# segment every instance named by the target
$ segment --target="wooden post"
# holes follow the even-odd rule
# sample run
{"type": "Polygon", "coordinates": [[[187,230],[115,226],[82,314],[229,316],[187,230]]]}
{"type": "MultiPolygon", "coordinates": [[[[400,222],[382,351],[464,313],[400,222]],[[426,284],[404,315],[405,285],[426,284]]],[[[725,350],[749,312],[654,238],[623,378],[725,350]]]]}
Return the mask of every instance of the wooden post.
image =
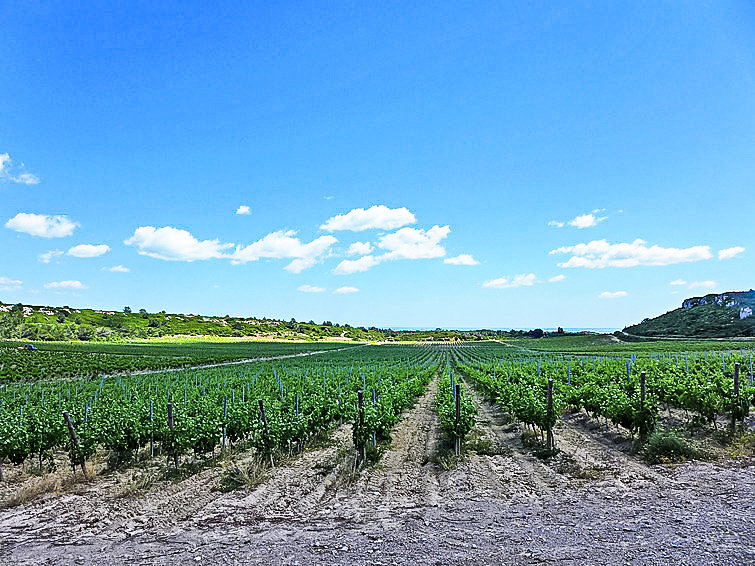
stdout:
{"type": "Polygon", "coordinates": [[[554,440],[553,432],[551,422],[553,411],[553,379],[549,377],[548,384],[547,409],[547,435],[546,446],[548,451],[552,451],[555,445],[554,440]]]}
{"type": "MultiPolygon", "coordinates": [[[[455,407],[455,424],[457,432],[461,417],[461,412],[460,399],[461,395],[460,388],[460,384],[458,383],[454,384],[455,407]]],[[[458,457],[460,454],[461,439],[459,438],[458,433],[455,436],[455,453],[458,457]]]]}
{"type": "Polygon", "coordinates": [[[734,369],[734,380],[733,401],[732,420],[731,422],[732,434],[734,434],[736,427],[736,419],[739,408],[741,404],[739,401],[740,387],[740,364],[737,362],[734,369]]]}
{"type": "MultiPolygon", "coordinates": [[[[172,437],[174,432],[174,423],[173,406],[171,402],[167,402],[167,414],[168,426],[170,430],[172,437]]],[[[178,453],[175,444],[175,439],[173,439],[173,454],[174,464],[177,470],[179,464],[178,453]]]]}
{"type": "Polygon", "coordinates": [[[228,399],[226,395],[224,398],[223,417],[222,441],[222,452],[225,452],[226,436],[226,430],[227,408],[228,399]]]}
{"type": "Polygon", "coordinates": [[[153,421],[154,423],[153,414],[153,401],[150,401],[149,420],[150,418],[150,458],[154,457],[154,430],[153,421]]]}
{"type": "MultiPolygon", "coordinates": [[[[64,410],[62,414],[68,428],[70,437],[74,447],[79,447],[79,440],[76,433],[70,418],[68,412],[64,410]]],[[[82,461],[81,464],[82,471],[86,478],[86,470],[84,461],[82,461]]]]}
{"type": "MultiPolygon", "coordinates": [[[[269,428],[264,406],[264,403],[262,399],[259,399],[258,401],[260,409],[260,417],[263,424],[264,431],[265,437],[265,445],[268,446],[269,436],[269,428]]],[[[269,454],[271,466],[274,470],[274,462],[272,452],[272,447],[269,447],[269,454]]]]}
{"type": "MultiPolygon", "coordinates": [[[[358,411],[360,433],[364,428],[364,390],[358,390],[358,411]]],[[[366,446],[361,437],[359,440],[360,444],[357,448],[361,462],[366,462],[366,446]]]]}
{"type": "Polygon", "coordinates": [[[641,406],[645,406],[644,405],[646,398],[646,372],[642,370],[640,378],[641,396],[641,406]]]}
{"type": "MultiPolygon", "coordinates": [[[[372,408],[375,409],[376,405],[376,391],[374,387],[372,389],[372,408]]],[[[376,431],[373,431],[372,435],[372,439],[373,447],[377,446],[376,445],[376,431]]]]}

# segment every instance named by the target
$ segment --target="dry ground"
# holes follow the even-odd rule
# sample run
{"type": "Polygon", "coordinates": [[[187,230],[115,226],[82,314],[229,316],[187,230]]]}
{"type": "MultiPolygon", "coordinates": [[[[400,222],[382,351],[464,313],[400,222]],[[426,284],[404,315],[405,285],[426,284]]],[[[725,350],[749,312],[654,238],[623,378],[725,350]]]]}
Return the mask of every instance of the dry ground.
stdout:
{"type": "MultiPolygon", "coordinates": [[[[257,487],[222,493],[216,491],[223,471],[215,465],[181,480],[156,479],[163,464],[153,462],[113,472],[102,470],[94,480],[73,482],[67,468],[46,481],[15,471],[7,474],[0,495],[5,501],[40,481],[56,484],[39,487],[54,492],[0,511],[0,563],[5,564],[407,564],[621,564],[755,565],[755,468],[751,462],[690,463],[672,467],[647,466],[630,453],[628,439],[599,427],[582,413],[564,417],[555,430],[560,455],[545,463],[522,447],[519,425],[509,424],[497,409],[478,397],[479,421],[470,439],[468,455],[454,466],[432,406],[436,388],[434,382],[393,431],[393,441],[378,463],[356,475],[351,471],[351,430],[346,424],[333,431],[331,441],[276,466],[257,487]]],[[[249,461],[252,455],[242,452],[235,456],[236,463],[249,461]]]]}

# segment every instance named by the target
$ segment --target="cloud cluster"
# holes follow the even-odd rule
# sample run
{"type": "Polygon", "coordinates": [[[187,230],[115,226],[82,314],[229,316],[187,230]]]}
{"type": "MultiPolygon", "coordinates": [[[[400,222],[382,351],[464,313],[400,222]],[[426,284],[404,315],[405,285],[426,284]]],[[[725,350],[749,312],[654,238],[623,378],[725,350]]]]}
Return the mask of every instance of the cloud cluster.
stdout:
{"type": "Polygon", "coordinates": [[[565,275],[561,274],[559,274],[548,279],[549,282],[553,283],[563,281],[566,277],[565,275]]]}
{"type": "Polygon", "coordinates": [[[499,289],[506,288],[513,288],[525,286],[533,286],[536,282],[536,277],[534,273],[530,273],[528,274],[521,274],[517,275],[512,278],[508,277],[503,277],[487,281],[482,284],[483,287],[488,288],[495,288],[499,289]]]}
{"type": "Polygon", "coordinates": [[[744,252],[745,248],[740,246],[732,247],[720,250],[718,253],[718,260],[730,259],[744,252]]]}
{"type": "MultiPolygon", "coordinates": [[[[141,226],[123,243],[136,247],[139,254],[167,261],[185,261],[189,262],[213,259],[225,259],[236,265],[266,259],[287,259],[291,261],[283,268],[292,273],[299,273],[334,255],[333,247],[339,240],[331,234],[322,235],[309,242],[301,241],[294,230],[282,230],[270,233],[248,245],[221,242],[217,239],[199,240],[188,231],[170,226],[161,227],[141,226]]],[[[369,229],[397,231],[377,235],[377,242],[357,241],[347,247],[346,256],[360,256],[355,259],[344,259],[332,271],[337,274],[350,274],[366,271],[385,261],[441,258],[447,254],[442,242],[450,232],[450,227],[436,225],[426,230],[403,226],[416,221],[414,214],[404,207],[393,209],[383,205],[376,205],[367,209],[359,208],[331,217],[320,228],[332,232],[341,230],[360,231],[369,229]]],[[[462,254],[445,261],[454,265],[477,265],[477,261],[470,254],[462,254]]],[[[245,214],[249,207],[241,205],[236,214],[245,214]]]]}
{"type": "Polygon", "coordinates": [[[130,269],[129,268],[122,265],[117,265],[109,268],[105,267],[101,270],[106,271],[120,273],[129,273],[130,269]]]}
{"type": "Polygon", "coordinates": [[[708,289],[713,288],[717,286],[717,282],[712,280],[705,280],[703,281],[695,281],[690,283],[688,287],[689,289],[702,288],[708,289]]]}
{"type": "Polygon", "coordinates": [[[60,290],[83,290],[88,288],[81,282],[77,280],[64,280],[64,281],[46,283],[43,287],[47,289],[60,290]]]}
{"type": "Polygon", "coordinates": [[[23,282],[19,280],[12,279],[4,276],[0,276],[0,291],[7,291],[20,290],[23,282]]]}
{"type": "Polygon", "coordinates": [[[446,264],[464,266],[470,266],[479,265],[479,262],[473,258],[473,256],[469,254],[460,254],[460,255],[444,259],[444,263],[446,264]]]}
{"type": "Polygon", "coordinates": [[[427,230],[407,227],[392,233],[381,235],[376,246],[385,252],[379,255],[366,255],[356,260],[343,260],[336,267],[333,272],[337,274],[349,274],[366,271],[382,262],[405,259],[415,260],[437,258],[445,256],[446,252],[440,243],[450,232],[450,227],[436,225],[427,230]]]}
{"type": "Polygon", "coordinates": [[[339,214],[327,220],[320,228],[329,232],[346,230],[351,231],[361,231],[372,229],[392,230],[416,222],[416,216],[405,207],[391,209],[384,205],[375,205],[367,209],[357,208],[352,210],[345,214],[339,214]]]}
{"type": "Polygon", "coordinates": [[[687,248],[666,248],[656,245],[650,246],[643,240],[637,239],[630,243],[622,243],[612,244],[603,239],[575,245],[558,248],[548,252],[552,255],[557,254],[572,254],[571,258],[565,262],[557,264],[561,267],[568,268],[582,267],[589,268],[652,266],[661,266],[705,260],[712,257],[710,246],[695,246],[687,248]]]}
{"type": "Polygon", "coordinates": [[[583,229],[595,226],[601,222],[607,219],[607,216],[596,216],[606,210],[604,209],[596,209],[589,213],[581,214],[566,222],[554,220],[548,222],[548,226],[554,226],[552,227],[562,228],[566,225],[574,227],[578,229],[583,229]]]}
{"type": "Polygon", "coordinates": [[[235,215],[249,215],[251,214],[251,210],[249,206],[247,205],[240,205],[236,211],[235,215]]]}
{"type": "Polygon", "coordinates": [[[299,291],[309,293],[321,293],[326,291],[326,289],[322,287],[314,286],[306,284],[299,287],[298,288],[299,291]]]}
{"type": "Polygon", "coordinates": [[[39,179],[36,175],[22,171],[13,173],[17,168],[13,167],[12,161],[8,153],[2,153],[0,156],[0,181],[6,181],[28,185],[35,185],[39,183],[39,179]]]}
{"type": "Polygon", "coordinates": [[[110,247],[105,244],[94,245],[90,244],[81,244],[68,249],[67,255],[79,258],[89,258],[98,257],[110,251],[110,247]]]}
{"type": "Polygon", "coordinates": [[[21,212],[6,222],[5,227],[15,231],[28,234],[34,236],[46,238],[54,238],[71,236],[76,228],[80,226],[80,224],[69,219],[63,215],[46,215],[21,212]]]}
{"type": "Polygon", "coordinates": [[[46,264],[51,263],[52,259],[57,258],[65,254],[60,250],[50,250],[43,253],[38,256],[38,261],[46,264]]]}
{"type": "Polygon", "coordinates": [[[139,254],[158,259],[169,261],[185,261],[190,262],[209,259],[227,257],[226,250],[233,248],[234,244],[221,244],[218,239],[200,241],[195,238],[187,231],[168,226],[157,228],[150,226],[144,226],[136,229],[133,235],[123,242],[127,245],[135,246],[139,254]]]}
{"type": "Polygon", "coordinates": [[[627,291],[617,291],[613,292],[605,291],[599,294],[599,298],[608,299],[612,299],[625,297],[628,295],[627,291]]]}

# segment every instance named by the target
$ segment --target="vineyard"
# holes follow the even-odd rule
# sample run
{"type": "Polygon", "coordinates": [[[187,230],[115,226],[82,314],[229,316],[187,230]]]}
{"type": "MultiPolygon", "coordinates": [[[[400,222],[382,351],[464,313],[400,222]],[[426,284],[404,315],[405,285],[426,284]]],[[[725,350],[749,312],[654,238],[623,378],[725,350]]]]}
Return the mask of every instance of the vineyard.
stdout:
{"type": "Polygon", "coordinates": [[[164,528],[203,512],[214,522],[228,517],[231,494],[219,498],[213,491],[229,485],[251,499],[249,512],[255,517],[314,515],[323,504],[329,517],[352,521],[366,512],[388,517],[417,497],[425,505],[457,505],[481,498],[511,502],[530,497],[608,484],[627,488],[666,481],[643,459],[647,448],[672,429],[721,446],[715,456],[698,454],[697,459],[728,459],[726,447],[752,435],[753,351],[744,349],[673,351],[654,348],[627,353],[624,346],[600,353],[537,351],[517,341],[505,344],[499,342],[403,345],[243,344],[205,347],[108,345],[109,351],[96,351],[96,345],[48,346],[37,352],[20,351],[9,343],[1,353],[4,380],[0,386],[0,495],[19,521],[28,505],[45,507],[44,499],[21,503],[19,497],[47,478],[89,487],[83,500],[97,517],[123,516],[120,524],[133,524],[133,506],[120,503],[125,492],[141,493],[138,504],[158,516],[161,498],[176,499],[170,482],[186,484],[185,513],[164,517],[164,528]]]}

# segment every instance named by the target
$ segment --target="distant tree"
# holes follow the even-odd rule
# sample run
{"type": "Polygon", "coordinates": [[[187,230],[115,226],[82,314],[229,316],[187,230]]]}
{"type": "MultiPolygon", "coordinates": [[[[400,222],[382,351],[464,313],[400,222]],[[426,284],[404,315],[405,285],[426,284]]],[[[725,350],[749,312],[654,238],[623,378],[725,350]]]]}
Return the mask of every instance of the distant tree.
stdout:
{"type": "Polygon", "coordinates": [[[558,327],[557,330],[557,334],[564,334],[564,329],[562,327],[558,327]]]}
{"type": "Polygon", "coordinates": [[[155,319],[150,319],[148,323],[148,327],[152,328],[156,328],[160,326],[160,324],[159,320],[155,319]]]}
{"type": "Polygon", "coordinates": [[[58,323],[62,323],[64,322],[66,317],[63,311],[58,311],[56,318],[58,323]]]}
{"type": "Polygon", "coordinates": [[[127,306],[126,305],[123,309],[123,311],[125,314],[129,314],[133,312],[132,311],[131,307],[127,306]]]}

